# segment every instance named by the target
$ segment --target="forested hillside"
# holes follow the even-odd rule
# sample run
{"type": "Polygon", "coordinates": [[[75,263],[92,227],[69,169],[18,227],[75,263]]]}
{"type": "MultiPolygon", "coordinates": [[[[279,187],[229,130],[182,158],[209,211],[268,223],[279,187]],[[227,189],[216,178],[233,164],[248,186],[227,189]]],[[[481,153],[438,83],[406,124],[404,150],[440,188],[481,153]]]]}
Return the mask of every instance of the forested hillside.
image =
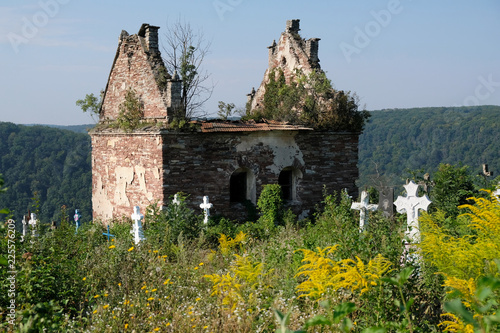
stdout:
{"type": "MultiPolygon", "coordinates": [[[[403,184],[404,178],[408,176],[407,170],[416,170],[421,169],[432,174],[441,163],[470,165],[470,172],[476,174],[481,171],[481,163],[487,163],[496,176],[500,173],[500,106],[481,106],[479,107],[396,109],[390,110],[372,111],[370,121],[360,139],[359,151],[360,187],[383,184],[397,186],[403,184]]],[[[26,126],[9,123],[0,123],[0,171],[3,175],[8,189],[0,198],[0,208],[8,208],[14,211],[14,216],[17,220],[30,209],[35,210],[36,202],[33,198],[37,192],[41,219],[45,222],[58,219],[61,206],[65,204],[71,217],[75,208],[81,209],[83,221],[91,219],[91,176],[90,139],[87,134],[81,133],[88,125],[69,127],[72,131],[42,126],[26,126]]]]}
{"type": "Polygon", "coordinates": [[[26,126],[9,123],[0,123],[0,173],[4,175],[5,185],[8,189],[0,198],[0,207],[9,209],[13,211],[15,220],[19,220],[23,214],[27,214],[28,210],[35,211],[38,207],[40,221],[47,222],[58,219],[62,204],[66,205],[69,216],[73,216],[75,209],[80,209],[83,220],[89,220],[91,216],[91,178],[90,137],[86,134],[42,126],[26,126]]]}
{"type": "Polygon", "coordinates": [[[489,164],[489,168],[495,172],[495,176],[500,173],[500,106],[480,106],[476,107],[443,107],[383,110],[379,111],[372,111],[370,120],[360,138],[359,151],[359,167],[360,175],[359,186],[374,185],[379,185],[381,181],[389,185],[399,185],[406,175],[405,170],[412,170],[423,169],[431,174],[436,171],[440,163],[446,163],[454,165],[461,163],[470,167],[470,172],[476,174],[482,170],[481,165],[485,163],[489,164]]]}

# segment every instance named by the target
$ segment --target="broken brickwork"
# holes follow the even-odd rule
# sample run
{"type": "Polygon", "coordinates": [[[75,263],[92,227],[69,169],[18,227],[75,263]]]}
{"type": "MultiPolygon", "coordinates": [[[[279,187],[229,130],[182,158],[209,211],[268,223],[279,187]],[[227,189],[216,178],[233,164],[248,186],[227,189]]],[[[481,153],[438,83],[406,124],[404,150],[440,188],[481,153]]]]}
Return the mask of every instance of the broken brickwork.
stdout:
{"type": "Polygon", "coordinates": [[[167,71],[158,48],[158,28],[144,23],[138,34],[130,35],[123,30],[119,39],[118,49],[114,60],[105,91],[100,118],[103,121],[115,120],[119,114],[120,105],[124,100],[128,90],[133,89],[144,107],[144,119],[167,122],[172,116],[181,103],[181,82],[176,74],[172,77],[167,71]]]}
{"type": "Polygon", "coordinates": [[[296,76],[296,69],[306,75],[310,73],[314,70],[321,70],[319,56],[318,58],[319,38],[313,38],[306,40],[301,38],[299,34],[300,28],[300,20],[287,20],[285,31],[281,35],[278,42],[273,41],[272,45],[268,47],[269,51],[268,60],[268,67],[265,72],[263,81],[257,91],[253,91],[248,95],[248,101],[250,105],[250,109],[254,110],[262,106],[265,90],[265,86],[269,81],[269,74],[273,69],[282,69],[287,83],[289,83],[292,78],[296,76]]]}
{"type": "MultiPolygon", "coordinates": [[[[358,133],[345,132],[319,131],[299,126],[271,122],[265,123],[217,121],[195,121],[188,130],[170,129],[168,124],[172,110],[180,104],[181,81],[166,72],[158,46],[158,28],[144,23],[137,35],[122,32],[104,96],[100,124],[90,132],[92,139],[93,213],[95,218],[105,221],[130,215],[134,206],[144,208],[151,204],[167,205],[176,193],[183,192],[189,195],[187,201],[197,212],[203,196],[208,196],[213,206],[211,213],[241,220],[246,218],[246,205],[250,202],[255,205],[263,185],[279,183],[286,192],[286,203],[297,215],[307,216],[322,199],[324,186],[331,192],[346,189],[353,194],[357,193],[355,181],[358,177],[358,133]],[[147,124],[129,133],[108,125],[118,116],[120,106],[128,89],[133,89],[144,105],[144,120],[147,124]],[[151,126],[151,120],[157,123],[151,126]]],[[[318,39],[303,40],[298,36],[299,20],[287,21],[287,26],[278,43],[269,49],[270,66],[280,66],[289,77],[297,65],[307,72],[319,68],[318,39]]]]}

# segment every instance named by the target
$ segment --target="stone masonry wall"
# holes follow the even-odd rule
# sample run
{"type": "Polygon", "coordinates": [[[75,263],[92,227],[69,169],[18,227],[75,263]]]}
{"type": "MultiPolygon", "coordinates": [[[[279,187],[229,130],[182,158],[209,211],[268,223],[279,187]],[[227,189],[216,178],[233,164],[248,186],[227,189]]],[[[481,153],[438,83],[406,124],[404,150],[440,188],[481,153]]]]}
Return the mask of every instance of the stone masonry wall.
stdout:
{"type": "Polygon", "coordinates": [[[133,206],[139,205],[143,213],[148,205],[158,200],[163,202],[162,139],[159,134],[141,133],[126,134],[122,133],[92,133],[92,195],[94,218],[100,218],[104,220],[125,216],[130,217],[133,211],[133,206]]]}
{"type": "Polygon", "coordinates": [[[106,220],[130,215],[133,206],[139,205],[143,211],[148,205],[157,201],[161,204],[166,204],[176,192],[183,192],[189,195],[188,202],[193,210],[201,212],[199,205],[206,194],[215,206],[211,213],[242,220],[246,218],[246,210],[242,204],[230,202],[230,177],[238,169],[249,169],[255,179],[250,198],[255,205],[264,184],[278,184],[278,176],[284,168],[293,167],[298,173],[295,199],[289,204],[297,215],[311,213],[315,206],[322,201],[324,184],[329,191],[339,191],[345,188],[352,194],[356,195],[355,181],[358,177],[357,161],[358,151],[358,135],[349,133],[301,131],[261,131],[257,132],[177,133],[158,130],[154,133],[145,132],[128,134],[113,132],[92,133],[93,195],[94,218],[106,220]]]}
{"type": "Polygon", "coordinates": [[[355,181],[358,177],[357,163],[358,159],[358,134],[303,131],[273,131],[269,132],[210,133],[184,134],[164,134],[164,197],[167,198],[180,191],[189,194],[193,209],[199,210],[203,195],[207,195],[214,206],[213,214],[220,214],[227,217],[238,219],[245,218],[245,210],[242,204],[230,202],[230,178],[233,172],[241,168],[250,169],[255,177],[255,196],[251,199],[255,203],[260,194],[262,185],[278,183],[278,175],[285,167],[293,167],[300,170],[301,177],[297,182],[297,198],[290,203],[296,214],[311,212],[315,205],[322,201],[323,185],[330,191],[340,191],[345,188],[352,194],[356,195],[355,181]]]}
{"type": "Polygon", "coordinates": [[[119,105],[124,101],[126,92],[131,88],[133,88],[144,104],[144,118],[166,119],[167,115],[167,106],[163,94],[160,90],[153,71],[152,66],[153,62],[148,59],[148,55],[144,50],[141,40],[142,38],[137,35],[127,36],[122,34],[116,58],[110,75],[102,108],[102,119],[108,119],[112,120],[116,119],[119,113],[119,105]]]}

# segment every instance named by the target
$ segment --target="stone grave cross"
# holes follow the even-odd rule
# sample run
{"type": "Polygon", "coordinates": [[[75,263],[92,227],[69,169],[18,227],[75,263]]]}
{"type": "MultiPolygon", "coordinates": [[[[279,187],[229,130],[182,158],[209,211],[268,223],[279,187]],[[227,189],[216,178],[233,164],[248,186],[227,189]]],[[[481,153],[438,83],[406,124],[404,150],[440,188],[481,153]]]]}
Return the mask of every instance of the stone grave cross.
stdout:
{"type": "Polygon", "coordinates": [[[392,187],[380,187],[379,190],[379,197],[378,210],[382,212],[382,213],[386,218],[390,218],[393,216],[394,196],[394,191],[392,187]]]}
{"type": "Polygon", "coordinates": [[[213,208],[213,204],[211,203],[209,203],[209,198],[208,196],[204,196],[203,198],[203,202],[204,203],[200,204],[200,208],[204,210],[204,224],[207,224],[208,222],[208,218],[210,215],[210,209],[213,208]]]}
{"type": "Polygon", "coordinates": [[[420,209],[427,211],[428,206],[431,202],[427,196],[427,195],[418,198],[417,193],[419,185],[415,184],[412,180],[408,184],[404,185],[407,194],[406,197],[398,196],[397,200],[393,203],[396,205],[397,212],[402,213],[407,213],[407,229],[406,233],[409,237],[412,243],[418,243],[420,240],[420,235],[418,222],[419,210],[420,209]]]}
{"type": "Polygon", "coordinates": [[[76,227],[75,233],[77,233],[78,229],[81,225],[80,220],[81,219],[81,215],[78,209],[76,209],[75,212],[74,219],[76,227]]]}
{"type": "Polygon", "coordinates": [[[145,217],[140,213],[140,207],[135,205],[134,209],[134,213],[131,215],[131,219],[134,221],[133,228],[131,231],[134,237],[134,241],[136,245],[140,243],[140,241],[146,240],[143,233],[141,220],[145,217]]]}
{"type": "Polygon", "coordinates": [[[180,205],[181,202],[180,202],[178,194],[177,193],[174,195],[174,199],[172,201],[173,204],[180,205]]]}
{"type": "Polygon", "coordinates": [[[496,196],[498,201],[500,202],[500,182],[497,186],[497,190],[493,192],[493,196],[494,195],[496,196]]]}
{"type": "MultiPolygon", "coordinates": [[[[38,221],[36,218],[36,214],[35,213],[31,213],[31,217],[28,223],[30,224],[32,233],[32,238],[37,237],[39,236],[36,231],[37,227],[38,221]]],[[[32,240],[31,242],[33,243],[34,241],[32,240]]]]}
{"type": "Polygon", "coordinates": [[[22,228],[22,233],[21,242],[23,242],[25,237],[26,237],[28,227],[28,223],[27,219],[30,217],[26,215],[23,215],[22,224],[23,230],[22,228]]]}
{"type": "Polygon", "coordinates": [[[369,196],[367,192],[363,190],[361,194],[361,198],[360,202],[353,202],[351,206],[351,209],[355,209],[360,211],[360,224],[359,228],[360,232],[364,231],[367,218],[366,213],[368,211],[373,211],[377,210],[378,206],[377,204],[369,204],[369,196]]]}

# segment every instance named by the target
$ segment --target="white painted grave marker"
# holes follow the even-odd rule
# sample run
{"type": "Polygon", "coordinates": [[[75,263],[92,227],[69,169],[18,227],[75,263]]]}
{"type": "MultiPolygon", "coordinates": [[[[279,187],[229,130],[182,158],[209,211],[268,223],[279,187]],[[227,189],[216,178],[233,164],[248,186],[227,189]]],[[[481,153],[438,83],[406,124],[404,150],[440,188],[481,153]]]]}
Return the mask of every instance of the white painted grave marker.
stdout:
{"type": "Polygon", "coordinates": [[[418,222],[419,210],[420,209],[427,211],[428,206],[431,202],[427,196],[427,195],[418,198],[417,193],[419,185],[415,184],[412,180],[404,186],[406,191],[407,195],[406,197],[398,196],[397,200],[393,203],[396,205],[397,212],[402,213],[407,213],[407,229],[406,233],[409,237],[413,243],[419,243],[420,239],[420,235],[418,222]]]}
{"type": "Polygon", "coordinates": [[[23,229],[22,232],[21,242],[23,242],[25,237],[26,237],[28,225],[27,216],[25,215],[23,215],[22,224],[23,229]]]}
{"type": "Polygon", "coordinates": [[[142,241],[146,239],[143,233],[141,220],[145,217],[140,213],[140,209],[139,205],[134,207],[134,212],[131,216],[131,218],[134,222],[133,227],[131,231],[131,233],[134,237],[134,241],[136,245],[140,243],[140,241],[142,241]]]}
{"type": "Polygon", "coordinates": [[[360,224],[359,228],[360,232],[364,231],[366,222],[367,220],[366,212],[369,211],[373,211],[377,210],[378,206],[377,204],[369,204],[369,196],[367,192],[363,190],[361,194],[361,198],[360,202],[356,202],[352,203],[351,208],[351,209],[355,209],[360,211],[360,224]]]}
{"type": "Polygon", "coordinates": [[[200,208],[204,210],[204,223],[207,224],[208,222],[208,217],[210,216],[210,212],[209,210],[213,207],[213,203],[209,203],[209,199],[208,196],[204,196],[203,198],[203,202],[204,203],[200,204],[200,208]]]}
{"type": "Polygon", "coordinates": [[[179,199],[178,194],[176,194],[175,193],[174,198],[172,202],[173,204],[180,205],[180,203],[181,203],[179,199]]]}
{"type": "MultiPolygon", "coordinates": [[[[31,213],[31,217],[28,223],[30,224],[32,233],[32,238],[40,236],[36,233],[36,231],[38,220],[36,219],[36,215],[35,213],[31,213]]],[[[33,243],[34,241],[32,240],[31,242],[33,243]]]]}

